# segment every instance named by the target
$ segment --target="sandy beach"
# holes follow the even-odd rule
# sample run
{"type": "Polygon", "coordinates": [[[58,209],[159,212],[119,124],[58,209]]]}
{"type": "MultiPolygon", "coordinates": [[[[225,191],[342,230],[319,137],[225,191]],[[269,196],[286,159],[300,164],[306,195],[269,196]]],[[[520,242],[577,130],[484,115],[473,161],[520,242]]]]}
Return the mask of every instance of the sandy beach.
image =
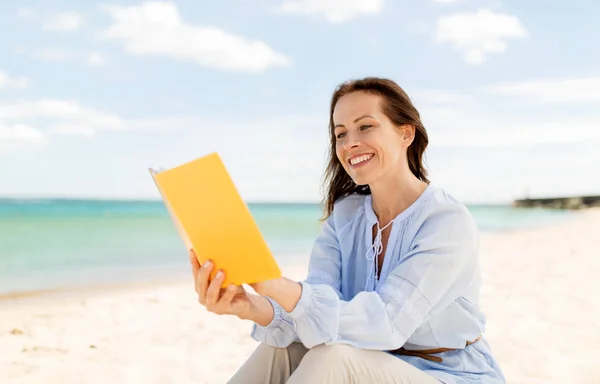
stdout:
{"type": "MultiPolygon", "coordinates": [[[[0,301],[0,383],[224,383],[257,345],[249,336],[251,324],[235,318],[207,313],[197,302],[191,279],[178,282],[55,293],[0,301]]],[[[481,251],[484,280],[482,303],[488,317],[488,329],[485,335],[501,363],[509,383],[534,384],[568,383],[579,384],[600,382],[600,333],[598,325],[600,310],[598,303],[600,267],[600,209],[581,212],[574,220],[540,229],[482,236],[481,251]]],[[[305,272],[305,265],[285,269],[286,276],[300,280],[305,272]]]]}

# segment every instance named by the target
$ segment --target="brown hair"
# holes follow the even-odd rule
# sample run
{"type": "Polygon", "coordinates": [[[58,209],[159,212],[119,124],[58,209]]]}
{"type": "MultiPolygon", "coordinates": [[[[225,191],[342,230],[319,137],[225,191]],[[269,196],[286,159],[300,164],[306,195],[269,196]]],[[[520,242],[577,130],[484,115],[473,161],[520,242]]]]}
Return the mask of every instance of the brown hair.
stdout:
{"type": "Polygon", "coordinates": [[[351,80],[338,85],[331,98],[329,124],[330,143],[328,164],[325,172],[324,183],[325,197],[324,201],[325,219],[332,213],[335,201],[352,193],[370,194],[369,186],[357,186],[346,172],[336,155],[336,139],[334,131],[333,113],[337,103],[341,97],[350,93],[360,91],[381,96],[383,99],[381,107],[384,114],[397,126],[406,125],[411,125],[415,127],[415,137],[407,152],[407,158],[410,170],[419,180],[429,183],[426,170],[423,164],[423,155],[429,141],[425,128],[421,121],[419,113],[404,90],[393,81],[385,78],[368,77],[361,79],[351,80]]]}

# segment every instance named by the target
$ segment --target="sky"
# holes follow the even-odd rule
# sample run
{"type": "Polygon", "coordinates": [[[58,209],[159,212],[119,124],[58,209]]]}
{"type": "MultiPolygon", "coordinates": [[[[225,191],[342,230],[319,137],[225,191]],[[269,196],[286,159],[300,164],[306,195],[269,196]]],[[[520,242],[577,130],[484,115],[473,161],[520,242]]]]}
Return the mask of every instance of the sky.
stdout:
{"type": "Polygon", "coordinates": [[[420,113],[431,140],[425,158],[431,181],[467,203],[506,203],[516,198],[590,194],[600,194],[600,23],[600,1],[578,0],[563,2],[500,0],[246,0],[114,1],[34,0],[0,3],[0,196],[141,199],[160,198],[147,170],[148,166],[169,168],[215,151],[221,155],[243,197],[249,201],[319,201],[328,143],[327,121],[330,95],[339,83],[353,78],[376,76],[391,78],[407,91],[420,113]]]}

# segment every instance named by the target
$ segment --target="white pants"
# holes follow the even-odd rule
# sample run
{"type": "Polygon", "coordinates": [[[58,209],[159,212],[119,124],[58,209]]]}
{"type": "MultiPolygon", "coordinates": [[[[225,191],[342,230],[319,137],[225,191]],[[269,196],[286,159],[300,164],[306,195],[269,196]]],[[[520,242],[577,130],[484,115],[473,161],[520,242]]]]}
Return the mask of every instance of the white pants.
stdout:
{"type": "Polygon", "coordinates": [[[299,343],[294,343],[286,348],[278,348],[260,344],[257,348],[230,380],[229,384],[277,384],[286,383],[290,384],[349,383],[383,383],[406,384],[441,384],[438,380],[400,359],[385,352],[359,349],[346,345],[317,346],[309,350],[299,343]]]}

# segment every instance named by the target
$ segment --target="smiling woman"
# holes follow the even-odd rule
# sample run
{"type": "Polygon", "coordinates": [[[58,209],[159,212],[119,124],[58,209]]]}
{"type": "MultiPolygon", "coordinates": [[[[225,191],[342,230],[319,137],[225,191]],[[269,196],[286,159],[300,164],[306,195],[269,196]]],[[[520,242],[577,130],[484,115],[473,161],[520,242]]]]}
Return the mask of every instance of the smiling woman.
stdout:
{"type": "Polygon", "coordinates": [[[408,162],[408,169],[416,178],[428,183],[426,170],[422,163],[423,154],[428,144],[428,135],[420,119],[420,115],[402,88],[390,81],[383,79],[365,79],[361,81],[342,84],[333,96],[331,104],[330,123],[331,152],[326,176],[331,186],[326,205],[328,215],[333,209],[333,205],[340,197],[356,191],[368,191],[370,180],[375,180],[382,175],[365,171],[361,177],[361,173],[351,172],[359,166],[366,165],[366,161],[378,155],[380,162],[395,163],[402,161],[408,162]],[[393,148],[401,141],[409,142],[404,153],[393,148]],[[348,123],[344,120],[356,115],[356,106],[365,112],[348,123]],[[347,145],[354,146],[349,150],[345,149],[347,145]],[[371,151],[364,154],[357,151],[371,151]],[[356,164],[357,160],[364,163],[356,164]]]}
{"type": "Polygon", "coordinates": [[[326,173],[325,217],[322,229],[313,246],[307,278],[302,283],[283,278],[251,285],[258,295],[248,294],[241,286],[220,290],[223,273],[218,273],[213,281],[209,280],[213,266],[207,262],[201,268],[192,256],[199,301],[212,313],[231,314],[255,322],[252,336],[260,345],[232,378],[231,383],[309,383],[378,382],[395,383],[498,384],[506,381],[484,337],[485,317],[478,305],[480,288],[478,229],[467,208],[443,189],[430,184],[422,159],[429,140],[418,112],[404,91],[390,79],[367,78],[343,83],[334,91],[330,112],[330,158],[326,173]]]}

